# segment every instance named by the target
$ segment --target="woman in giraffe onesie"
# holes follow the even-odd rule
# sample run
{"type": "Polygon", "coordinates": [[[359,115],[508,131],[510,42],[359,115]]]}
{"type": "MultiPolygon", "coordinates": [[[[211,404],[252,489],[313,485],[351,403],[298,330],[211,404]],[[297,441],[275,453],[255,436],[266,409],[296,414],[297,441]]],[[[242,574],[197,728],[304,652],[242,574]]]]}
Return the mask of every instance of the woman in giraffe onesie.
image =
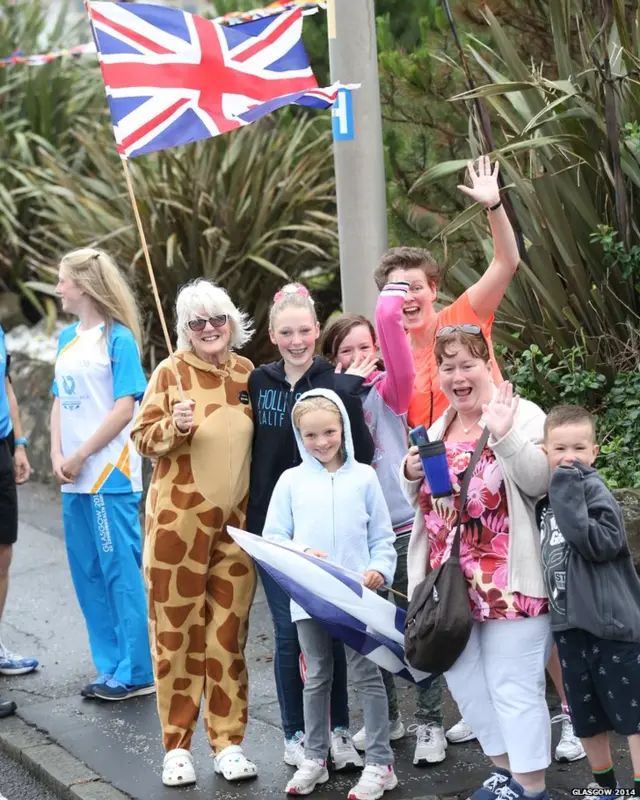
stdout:
{"type": "Polygon", "coordinates": [[[241,750],[247,719],[247,672],[244,654],[248,630],[248,619],[257,581],[251,559],[227,536],[226,525],[242,527],[245,519],[253,425],[247,385],[252,363],[230,351],[245,344],[251,336],[248,317],[236,308],[224,290],[207,281],[198,280],[182,288],[176,302],[178,347],[175,358],[184,397],[180,392],[171,360],[165,360],[154,371],[130,436],[141,454],[156,460],[146,507],[146,537],[143,561],[149,593],[150,633],[159,712],[166,754],[163,765],[163,783],[169,787],[195,783],[196,777],[190,747],[203,695],[206,733],[215,755],[215,772],[232,781],[255,777],[257,770],[241,750]]]}

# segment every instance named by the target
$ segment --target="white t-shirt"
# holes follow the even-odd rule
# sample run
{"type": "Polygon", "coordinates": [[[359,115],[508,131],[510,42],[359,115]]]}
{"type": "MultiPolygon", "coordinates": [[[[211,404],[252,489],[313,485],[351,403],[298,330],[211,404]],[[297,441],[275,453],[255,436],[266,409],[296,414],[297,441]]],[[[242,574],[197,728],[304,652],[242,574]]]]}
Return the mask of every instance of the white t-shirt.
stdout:
{"type": "MultiPolygon", "coordinates": [[[[105,338],[103,324],[85,331],[79,329],[78,322],[61,331],[52,392],[60,401],[61,446],[63,455],[69,457],[96,432],[119,398],[133,396],[136,402],[135,413],[146,388],[146,380],[141,366],[139,349],[131,331],[117,322],[110,327],[108,343],[105,338]]],[[[117,494],[142,491],[141,459],[130,439],[131,422],[105,447],[87,459],[74,483],[62,485],[62,492],[117,494]]]]}

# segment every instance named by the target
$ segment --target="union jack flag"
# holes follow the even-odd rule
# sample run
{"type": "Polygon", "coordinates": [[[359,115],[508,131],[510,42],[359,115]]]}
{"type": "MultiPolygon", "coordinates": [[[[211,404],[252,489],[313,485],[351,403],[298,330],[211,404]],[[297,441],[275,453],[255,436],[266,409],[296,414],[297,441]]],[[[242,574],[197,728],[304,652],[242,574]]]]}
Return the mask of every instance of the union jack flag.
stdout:
{"type": "Polygon", "coordinates": [[[289,103],[326,109],[336,101],[340,83],[325,89],[318,88],[301,38],[303,12],[301,7],[267,18],[229,27],[177,9],[154,5],[105,2],[87,4],[110,108],[118,151],[127,158],[218,135],[247,124],[289,103]]]}

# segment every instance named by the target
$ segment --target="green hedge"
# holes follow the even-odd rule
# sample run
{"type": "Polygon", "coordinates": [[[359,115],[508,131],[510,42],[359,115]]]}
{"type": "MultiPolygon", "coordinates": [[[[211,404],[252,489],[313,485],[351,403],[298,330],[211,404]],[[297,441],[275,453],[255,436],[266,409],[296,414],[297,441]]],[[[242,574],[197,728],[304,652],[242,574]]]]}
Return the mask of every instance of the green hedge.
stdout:
{"type": "Polygon", "coordinates": [[[619,371],[615,376],[601,373],[600,367],[594,367],[583,349],[578,347],[559,353],[545,353],[534,345],[517,356],[499,347],[506,377],[513,382],[521,396],[536,403],[546,410],[560,403],[573,403],[585,406],[596,415],[598,439],[601,449],[596,465],[611,488],[640,488],[640,371],[619,371]]]}

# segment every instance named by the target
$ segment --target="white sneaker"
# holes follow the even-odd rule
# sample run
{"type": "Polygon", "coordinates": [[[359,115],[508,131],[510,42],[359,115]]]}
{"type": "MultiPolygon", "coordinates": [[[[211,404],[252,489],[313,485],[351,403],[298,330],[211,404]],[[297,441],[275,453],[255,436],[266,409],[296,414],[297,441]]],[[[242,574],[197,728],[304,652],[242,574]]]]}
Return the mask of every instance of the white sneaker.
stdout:
{"type": "MultiPolygon", "coordinates": [[[[390,741],[397,741],[403,738],[406,734],[405,728],[401,720],[398,719],[390,723],[390,741]]],[[[357,751],[362,752],[366,751],[366,731],[364,725],[352,738],[353,744],[357,751]]]]}
{"type": "Polygon", "coordinates": [[[382,797],[385,792],[394,789],[398,784],[398,780],[395,774],[392,766],[372,765],[366,765],[358,782],[349,792],[347,800],[377,800],[382,797]]]}
{"type": "Polygon", "coordinates": [[[466,723],[464,719],[460,719],[458,723],[451,727],[446,733],[447,740],[451,743],[461,743],[471,741],[476,738],[470,726],[466,723]]]}
{"type": "Polygon", "coordinates": [[[343,728],[336,728],[331,734],[331,743],[330,750],[335,772],[347,769],[361,769],[364,765],[362,759],[358,754],[354,746],[352,738],[348,731],[343,728]]]}
{"type": "Polygon", "coordinates": [[[444,728],[433,722],[430,723],[413,725],[408,728],[408,732],[414,732],[417,739],[413,762],[417,766],[442,762],[446,756],[447,740],[445,736],[444,728]]]}
{"type": "Polygon", "coordinates": [[[291,739],[285,739],[285,745],[283,761],[290,766],[300,767],[305,759],[304,750],[304,734],[302,731],[298,731],[291,739]]]}
{"type": "Polygon", "coordinates": [[[326,762],[312,759],[305,759],[285,788],[286,794],[293,795],[307,795],[313,792],[319,784],[325,784],[329,779],[329,774],[326,766],[326,762]]]}
{"type": "Polygon", "coordinates": [[[555,751],[555,760],[561,763],[573,762],[585,758],[586,754],[580,740],[575,734],[570,718],[567,714],[561,713],[551,719],[552,724],[559,722],[563,725],[560,739],[555,751]]]}

